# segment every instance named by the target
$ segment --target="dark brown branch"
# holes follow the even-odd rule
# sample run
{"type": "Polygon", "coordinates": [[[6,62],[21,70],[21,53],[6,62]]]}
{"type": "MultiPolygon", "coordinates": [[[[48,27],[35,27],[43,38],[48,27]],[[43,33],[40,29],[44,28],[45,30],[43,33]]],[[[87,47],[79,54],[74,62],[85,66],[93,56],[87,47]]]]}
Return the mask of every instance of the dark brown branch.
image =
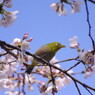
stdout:
{"type": "Polygon", "coordinates": [[[56,87],[54,76],[53,78],[52,68],[53,67],[49,66],[50,67],[51,77],[53,87],[52,90],[52,94],[55,95],[55,91],[56,87]]]}
{"type": "Polygon", "coordinates": [[[91,35],[91,26],[89,18],[89,12],[88,7],[87,0],[84,0],[86,9],[87,17],[87,21],[89,28],[89,36],[92,42],[92,45],[95,52],[95,44],[94,40],[91,35]]]}
{"type": "Polygon", "coordinates": [[[72,73],[71,75],[83,74],[85,73],[85,71],[81,71],[81,72],[72,73]]]}
{"type": "Polygon", "coordinates": [[[95,4],[95,1],[93,0],[87,0],[90,1],[90,2],[95,4]]]}
{"type": "Polygon", "coordinates": [[[6,55],[8,53],[2,53],[4,54],[0,54],[0,57],[6,55]]]}
{"type": "Polygon", "coordinates": [[[18,55],[16,55],[9,50],[6,46],[2,45],[1,46],[2,50],[3,49],[8,53],[17,59],[18,59],[17,56],[18,55]]]}
{"type": "MultiPolygon", "coordinates": [[[[95,88],[93,88],[82,82],[78,80],[69,74],[68,75],[67,71],[61,69],[49,63],[45,60],[40,58],[40,57],[34,55],[27,51],[25,51],[26,54],[32,56],[33,57],[40,62],[44,63],[42,64],[47,64],[47,65],[52,67],[62,72],[72,79],[74,81],[75,81],[84,87],[85,87],[94,91],[95,91],[95,88]]],[[[2,43],[3,44],[10,48],[15,49],[21,51],[21,49],[19,48],[8,44],[3,41],[0,41],[0,47],[2,43]]]]}
{"type": "Polygon", "coordinates": [[[68,71],[75,67],[81,63],[81,61],[77,62],[74,66],[71,67],[67,70],[65,71],[68,71]]]}
{"type": "Polygon", "coordinates": [[[76,60],[80,57],[74,57],[76,58],[71,58],[64,60],[53,63],[54,64],[60,63],[68,61],[76,60]]]}
{"type": "Polygon", "coordinates": [[[92,94],[90,90],[88,88],[84,87],[91,95],[95,95],[93,94],[92,94]]]}
{"type": "Polygon", "coordinates": [[[93,88],[80,81],[75,78],[69,74],[65,71],[53,65],[49,64],[50,65],[54,68],[57,69],[65,74],[70,77],[70,78],[83,86],[88,88],[94,91],[95,91],[95,88],[93,88]]]}
{"type": "Polygon", "coordinates": [[[82,95],[78,86],[75,80],[74,83],[78,91],[79,95],[82,95]]]}
{"type": "Polygon", "coordinates": [[[10,48],[15,49],[21,51],[20,48],[17,47],[9,44],[4,41],[1,41],[0,39],[0,45],[2,48],[2,45],[6,46],[10,48]]]}

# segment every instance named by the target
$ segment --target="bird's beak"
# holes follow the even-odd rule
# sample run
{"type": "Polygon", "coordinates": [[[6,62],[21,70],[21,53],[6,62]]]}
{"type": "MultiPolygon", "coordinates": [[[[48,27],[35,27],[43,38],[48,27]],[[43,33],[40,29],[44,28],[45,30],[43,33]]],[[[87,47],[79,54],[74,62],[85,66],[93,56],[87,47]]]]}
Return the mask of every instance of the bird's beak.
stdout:
{"type": "Polygon", "coordinates": [[[62,45],[61,48],[66,47],[65,45],[62,45]]]}

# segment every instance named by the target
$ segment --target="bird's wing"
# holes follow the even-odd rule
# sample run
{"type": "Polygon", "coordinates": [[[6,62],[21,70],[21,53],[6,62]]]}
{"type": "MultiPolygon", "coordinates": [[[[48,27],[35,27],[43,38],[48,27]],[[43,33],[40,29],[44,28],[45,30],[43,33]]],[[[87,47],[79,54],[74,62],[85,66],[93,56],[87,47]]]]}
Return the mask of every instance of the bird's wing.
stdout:
{"type": "Polygon", "coordinates": [[[45,46],[42,46],[42,47],[38,49],[35,53],[35,55],[41,57],[42,58],[47,55],[47,52],[49,52],[49,49],[46,49],[49,47],[45,46]]]}
{"type": "Polygon", "coordinates": [[[47,46],[43,46],[43,47],[36,51],[35,54],[35,55],[40,57],[41,58],[47,60],[45,61],[49,61],[53,58],[54,54],[48,49],[47,50],[48,47],[47,46]]]}
{"type": "Polygon", "coordinates": [[[47,52],[43,51],[40,51],[41,53],[38,52],[34,54],[37,56],[38,56],[43,59],[46,59],[47,55],[48,57],[49,52],[45,51],[47,52]]]}

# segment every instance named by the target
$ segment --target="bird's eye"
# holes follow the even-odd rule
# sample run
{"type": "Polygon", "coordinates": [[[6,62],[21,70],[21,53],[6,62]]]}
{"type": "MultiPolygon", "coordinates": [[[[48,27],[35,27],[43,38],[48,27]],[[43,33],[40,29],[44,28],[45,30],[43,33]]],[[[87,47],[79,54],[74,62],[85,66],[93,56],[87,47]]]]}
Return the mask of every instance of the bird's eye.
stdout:
{"type": "Polygon", "coordinates": [[[60,43],[56,43],[57,46],[60,46],[60,43]]]}

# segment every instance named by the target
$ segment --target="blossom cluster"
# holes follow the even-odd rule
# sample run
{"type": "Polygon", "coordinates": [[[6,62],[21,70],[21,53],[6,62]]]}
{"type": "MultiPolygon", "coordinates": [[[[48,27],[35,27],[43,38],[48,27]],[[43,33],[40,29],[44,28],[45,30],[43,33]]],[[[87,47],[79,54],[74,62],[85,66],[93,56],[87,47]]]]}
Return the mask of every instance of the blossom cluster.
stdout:
{"type": "Polygon", "coordinates": [[[70,48],[76,49],[78,53],[79,60],[82,61],[82,62],[85,67],[85,78],[87,78],[91,76],[92,76],[92,75],[95,71],[95,52],[94,54],[93,50],[84,51],[83,49],[80,49],[77,37],[75,35],[73,38],[69,39],[70,43],[70,48]]]}
{"type": "MultiPolygon", "coordinates": [[[[39,87],[38,85],[41,94],[43,95],[47,95],[52,94],[53,88],[55,93],[56,91],[56,93],[63,87],[64,87],[72,82],[72,79],[63,73],[58,70],[54,68],[52,68],[52,72],[50,71],[50,67],[48,66],[43,66],[42,68],[38,68],[40,67],[36,68],[36,72],[43,76],[44,77],[48,78],[48,82],[44,83],[43,81],[37,82],[39,83],[39,87]],[[54,84],[52,84],[52,80],[51,73],[53,75],[54,79],[54,84]]],[[[51,64],[59,68],[62,67],[58,64],[54,64],[59,61],[54,57],[50,62],[50,64],[51,64]]],[[[74,72],[70,70],[69,72],[68,70],[68,74],[72,74],[74,72]]]]}
{"type": "MultiPolygon", "coordinates": [[[[6,93],[4,94],[11,95],[25,95],[25,90],[29,91],[33,91],[34,90],[33,85],[35,83],[39,84],[38,85],[39,90],[42,95],[48,95],[54,93],[52,92],[56,93],[63,87],[64,87],[72,82],[72,79],[64,73],[60,71],[61,67],[60,64],[57,64],[58,60],[54,57],[50,62],[49,64],[50,64],[60,69],[57,69],[53,67],[48,66],[44,64],[44,65],[40,62],[39,61],[39,66],[35,66],[35,69],[31,72],[33,73],[29,75],[25,73],[26,68],[27,68],[25,64],[30,64],[32,62],[33,58],[32,56],[26,54],[25,52],[30,49],[30,43],[32,40],[33,39],[28,37],[28,32],[27,34],[26,32],[22,38],[23,39],[15,38],[11,44],[13,46],[17,47],[21,49],[21,51],[17,51],[19,50],[9,48],[9,50],[10,52],[8,53],[5,51],[4,50],[0,52],[0,85],[0,89],[1,89],[6,93]],[[36,78],[33,74],[37,74],[42,76],[42,77],[47,79],[48,80],[44,82],[41,78],[41,80],[36,78]],[[16,89],[22,89],[18,91],[16,89]],[[11,52],[11,54],[9,53],[11,52]]],[[[85,72],[84,77],[87,78],[93,74],[95,69],[95,55],[92,50],[85,51],[80,49],[77,37],[75,36],[72,38],[68,40],[72,43],[70,43],[70,48],[75,49],[77,50],[78,54],[78,60],[82,62],[85,67],[85,72]]],[[[67,70],[67,73],[70,75],[74,74],[74,72],[70,70],[67,70]]]]}
{"type": "Polygon", "coordinates": [[[71,13],[75,13],[80,12],[81,5],[84,3],[80,0],[75,0],[77,1],[73,0],[59,0],[61,1],[57,3],[53,3],[49,6],[52,7],[61,17],[61,15],[65,15],[66,17],[67,13],[67,10],[63,7],[65,7],[65,3],[66,3],[71,6],[72,10],[71,9],[71,13]]]}
{"type": "Polygon", "coordinates": [[[0,58],[0,88],[3,92],[4,91],[5,94],[10,95],[24,95],[23,92],[24,94],[23,88],[24,90],[24,85],[28,84],[26,85],[28,85],[27,90],[29,91],[33,91],[32,83],[33,84],[34,84],[36,80],[35,81],[35,77],[28,75],[28,76],[22,71],[25,70],[25,65],[24,67],[23,63],[28,63],[26,62],[32,61],[32,57],[30,56],[26,56],[24,52],[25,50],[29,49],[30,41],[31,43],[32,38],[29,38],[28,40],[28,33],[25,33],[22,39],[17,39],[19,38],[14,39],[14,40],[11,44],[14,46],[21,48],[21,49],[23,53],[19,52],[20,51],[10,49],[11,55],[9,53],[8,55],[6,51],[2,51],[1,50],[0,55],[2,55],[0,58]],[[18,91],[15,89],[21,89],[22,87],[22,91],[18,91]],[[17,58],[13,57],[12,54],[13,55],[17,56],[17,58]],[[3,56],[3,54],[4,54],[6,55],[3,56]]]}
{"type": "MultiPolygon", "coordinates": [[[[58,92],[62,87],[66,86],[66,85],[71,83],[72,79],[63,73],[56,69],[52,67],[52,73],[49,66],[44,66],[40,62],[39,65],[41,64],[42,66],[37,66],[36,66],[34,71],[32,73],[40,75],[46,78],[47,78],[47,82],[45,82],[39,79],[36,79],[32,74],[28,75],[25,72],[26,68],[25,64],[30,64],[33,59],[33,57],[28,55],[26,55],[25,51],[30,49],[30,43],[32,40],[32,38],[28,38],[28,32],[27,34],[26,32],[22,38],[23,39],[15,38],[11,44],[12,45],[21,49],[21,52],[15,49],[13,49],[9,48],[11,53],[12,54],[9,54],[5,51],[1,51],[0,54],[1,55],[0,60],[0,89],[2,89],[3,90],[5,94],[10,95],[25,95],[25,90],[29,91],[33,91],[34,90],[33,85],[35,83],[39,84],[38,85],[39,90],[41,94],[46,95],[51,94],[55,83],[55,88],[54,92],[58,92]],[[54,79],[54,84],[52,84],[52,79],[51,74],[53,75],[54,79]],[[22,89],[17,91],[16,89],[22,89]],[[15,57],[16,55],[16,59],[15,57]],[[28,89],[25,89],[26,88],[28,89]]],[[[49,63],[59,68],[62,67],[58,64],[54,64],[59,61],[54,57],[49,63]]],[[[68,71],[68,74],[71,74],[72,72],[73,71],[68,71]]]]}
{"type": "Polygon", "coordinates": [[[16,18],[17,18],[16,14],[20,11],[16,11],[8,12],[8,11],[4,9],[4,7],[11,8],[12,6],[12,0],[0,0],[0,13],[1,17],[0,22],[0,26],[2,26],[6,28],[7,27],[11,25],[12,25],[13,21],[14,23],[16,18]]]}

